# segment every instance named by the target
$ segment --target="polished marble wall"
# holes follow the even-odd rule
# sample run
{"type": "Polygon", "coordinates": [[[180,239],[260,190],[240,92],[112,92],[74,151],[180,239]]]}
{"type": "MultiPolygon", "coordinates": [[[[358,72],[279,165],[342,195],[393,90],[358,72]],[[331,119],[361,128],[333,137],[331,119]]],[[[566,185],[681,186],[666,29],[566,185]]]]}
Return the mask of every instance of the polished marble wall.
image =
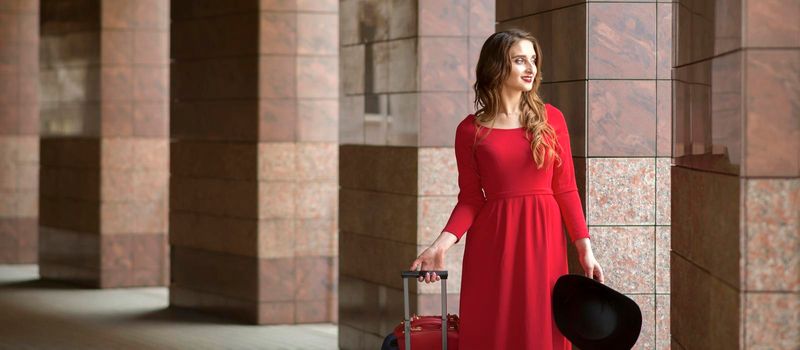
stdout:
{"type": "Polygon", "coordinates": [[[36,263],[38,253],[38,203],[39,145],[38,141],[39,123],[38,57],[39,37],[39,4],[37,0],[4,2],[0,4],[0,92],[0,175],[0,263],[36,263]]]}
{"type": "Polygon", "coordinates": [[[338,124],[338,33],[335,29],[339,9],[336,1],[272,1],[204,2],[183,0],[172,1],[171,152],[170,238],[172,265],[170,305],[203,310],[257,324],[335,322],[337,317],[338,214],[337,210],[338,124]]]}
{"type": "Polygon", "coordinates": [[[138,1],[41,1],[39,66],[40,70],[41,161],[39,203],[39,263],[41,277],[69,281],[97,287],[114,287],[164,285],[167,281],[167,195],[168,191],[167,104],[168,2],[164,0],[138,1]]]}
{"type": "MultiPolygon", "coordinates": [[[[498,29],[521,28],[530,31],[541,43],[543,63],[540,68],[544,80],[540,92],[545,100],[563,111],[569,128],[577,180],[590,232],[593,251],[605,274],[606,284],[630,297],[640,306],[643,316],[642,331],[634,349],[669,349],[670,273],[669,254],[671,230],[670,196],[671,140],[671,118],[672,20],[673,4],[669,1],[644,1],[640,2],[559,0],[543,1],[501,1],[497,3],[498,29]]],[[[574,248],[570,245],[570,273],[582,273],[574,248]]]]}
{"type": "Polygon", "coordinates": [[[674,349],[713,348],[760,348],[791,349],[800,347],[800,246],[800,157],[800,42],[800,2],[779,0],[761,1],[706,0],[702,1],[677,1],[676,6],[676,55],[674,89],[674,151],[676,166],[672,168],[672,213],[675,218],[671,259],[673,268],[672,343],[674,349]]]}
{"type": "MultiPolygon", "coordinates": [[[[457,193],[455,162],[452,148],[456,125],[472,111],[471,83],[480,47],[494,29],[494,0],[438,0],[434,1],[340,0],[339,26],[341,46],[340,50],[339,197],[340,217],[339,316],[339,346],[345,349],[379,348],[384,337],[403,318],[402,283],[399,272],[406,269],[418,254],[437,238],[452,211],[457,193]]],[[[411,281],[411,309],[426,314],[440,313],[440,284],[426,285],[411,281]]],[[[448,311],[457,313],[463,243],[448,250],[447,267],[450,273],[448,288],[448,311]]]]}

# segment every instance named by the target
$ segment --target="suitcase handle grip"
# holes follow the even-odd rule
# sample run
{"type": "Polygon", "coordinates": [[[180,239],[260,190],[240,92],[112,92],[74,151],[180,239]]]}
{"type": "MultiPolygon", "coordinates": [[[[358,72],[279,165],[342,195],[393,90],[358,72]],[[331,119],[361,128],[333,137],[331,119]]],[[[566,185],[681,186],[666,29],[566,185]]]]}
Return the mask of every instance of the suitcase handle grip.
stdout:
{"type": "Polygon", "coordinates": [[[401,271],[401,277],[405,279],[406,278],[411,278],[424,277],[426,273],[430,272],[434,273],[442,279],[447,279],[448,275],[448,270],[420,270],[418,271],[414,270],[409,271],[401,271]]]}

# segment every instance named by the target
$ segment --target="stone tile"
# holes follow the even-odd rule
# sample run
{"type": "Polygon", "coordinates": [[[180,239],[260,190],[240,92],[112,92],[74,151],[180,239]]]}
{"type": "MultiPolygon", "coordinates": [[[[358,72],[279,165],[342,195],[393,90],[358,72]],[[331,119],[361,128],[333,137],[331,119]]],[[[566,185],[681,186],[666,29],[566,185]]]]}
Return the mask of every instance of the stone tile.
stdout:
{"type": "Polygon", "coordinates": [[[290,142],[262,142],[258,144],[258,179],[272,181],[292,181],[295,177],[297,173],[297,146],[302,144],[290,142]]]}
{"type": "MultiPolygon", "coordinates": [[[[386,273],[386,271],[400,271],[408,268],[417,255],[417,245],[404,243],[396,240],[392,241],[381,238],[376,238],[365,235],[351,233],[342,229],[340,235],[339,268],[339,275],[355,276],[366,281],[397,289],[402,288],[402,281],[398,275],[386,273]],[[366,250],[362,247],[371,247],[366,250]]],[[[416,294],[417,288],[412,283],[411,292],[416,294]]],[[[339,296],[345,295],[341,290],[339,296]]]]}
{"type": "Polygon", "coordinates": [[[745,6],[741,6],[743,19],[746,24],[744,34],[744,45],[751,47],[796,47],[800,46],[800,24],[791,19],[800,17],[800,4],[794,1],[776,0],[769,0],[749,3],[745,6]]]}
{"type": "Polygon", "coordinates": [[[588,8],[588,48],[589,56],[588,69],[589,77],[593,79],[611,78],[624,79],[654,79],[656,75],[656,4],[591,3],[588,8]]]}
{"type": "Polygon", "coordinates": [[[134,104],[133,111],[133,135],[152,138],[157,137],[167,137],[169,132],[169,118],[168,103],[164,102],[142,102],[134,104]]]}
{"type": "Polygon", "coordinates": [[[138,30],[133,32],[133,51],[132,55],[134,64],[155,65],[169,65],[169,59],[170,35],[169,31],[160,31],[138,30]]]}
{"type": "Polygon", "coordinates": [[[800,230],[800,179],[747,179],[745,183],[746,242],[746,287],[748,291],[787,291],[796,292],[800,291],[800,238],[797,234],[800,230]]]}
{"type": "Polygon", "coordinates": [[[655,310],[656,321],[655,328],[655,337],[656,339],[654,348],[660,350],[666,350],[670,349],[670,295],[656,295],[655,310]]]}
{"type": "MultiPolygon", "coordinates": [[[[328,57],[298,56],[296,59],[297,72],[295,77],[297,84],[296,96],[300,98],[338,98],[338,81],[339,77],[338,70],[338,56],[328,57]]],[[[285,82],[280,83],[285,85],[285,82]]]]}
{"type": "Polygon", "coordinates": [[[418,63],[417,38],[407,38],[409,39],[394,40],[389,43],[389,65],[388,88],[389,92],[414,92],[418,90],[419,78],[420,77],[418,63]]]}
{"type": "Polygon", "coordinates": [[[286,258],[295,256],[295,241],[298,237],[300,231],[296,227],[295,220],[291,219],[269,219],[258,221],[258,256],[261,258],[286,258]]]}
{"type": "MultiPolygon", "coordinates": [[[[204,58],[237,56],[259,52],[259,39],[269,40],[270,37],[260,21],[261,12],[244,10],[219,16],[215,15],[187,19],[177,18],[183,15],[183,11],[174,11],[170,31],[170,56],[180,61],[187,58],[204,58]]],[[[285,33],[286,39],[294,33],[293,29],[285,33]]],[[[273,45],[280,46],[282,42],[269,42],[273,45]]],[[[204,10],[213,8],[214,6],[204,6],[204,10]]],[[[195,10],[199,10],[200,6],[196,6],[195,10]]],[[[276,20],[271,23],[279,22],[276,20]]]]}
{"type": "Polygon", "coordinates": [[[383,192],[399,194],[416,195],[418,190],[418,149],[410,147],[390,147],[363,145],[341,145],[339,152],[339,179],[341,188],[354,189],[360,189],[378,192],[383,192]],[[372,176],[361,176],[365,172],[370,172],[378,175],[372,176]]]}
{"type": "Polygon", "coordinates": [[[102,173],[100,184],[102,200],[105,202],[143,202],[164,201],[168,198],[167,195],[169,173],[166,171],[123,171],[109,170],[102,173]]]}
{"type": "Polygon", "coordinates": [[[133,71],[133,97],[135,101],[160,102],[167,102],[169,95],[169,71],[168,67],[139,66],[134,66],[133,71]]]}
{"type": "Polygon", "coordinates": [[[468,31],[469,36],[473,36],[481,39],[485,39],[494,32],[495,16],[495,1],[487,0],[474,0],[469,2],[469,13],[468,22],[469,26],[468,31]]]}
{"type": "MultiPolygon", "coordinates": [[[[275,116],[266,113],[264,101],[250,100],[196,101],[170,101],[170,137],[180,140],[192,139],[199,140],[253,141],[259,139],[259,132],[271,131],[275,128],[267,129],[265,123],[259,121],[275,116]],[[203,118],[196,118],[198,114],[203,114],[203,118]]],[[[290,133],[293,140],[294,123],[292,118],[292,122],[287,124],[282,120],[276,125],[283,125],[290,133]]],[[[289,105],[293,110],[297,110],[293,101],[289,105]]],[[[277,115],[289,115],[295,118],[291,113],[277,115]]]]}
{"type": "Polygon", "coordinates": [[[458,195],[459,190],[457,180],[458,176],[453,148],[420,148],[418,161],[419,185],[418,194],[422,196],[436,196],[440,195],[453,196],[458,195]]]}
{"type": "Polygon", "coordinates": [[[416,237],[417,229],[416,221],[417,215],[417,198],[412,196],[366,191],[342,188],[339,193],[339,222],[340,236],[347,232],[411,244],[416,244],[418,238],[416,237]],[[371,215],[362,215],[367,212],[371,212],[371,215]]]}
{"type": "Polygon", "coordinates": [[[298,24],[299,18],[297,13],[287,12],[271,12],[263,11],[259,13],[259,27],[258,31],[259,45],[259,53],[264,54],[275,54],[292,55],[298,53],[298,24]]]}
{"type": "Polygon", "coordinates": [[[793,101],[800,99],[800,53],[794,50],[771,50],[767,51],[750,51],[745,55],[746,61],[747,116],[745,142],[745,171],[748,176],[800,176],[800,159],[792,152],[775,152],[774,149],[800,149],[800,118],[797,118],[797,109],[793,101]]]}
{"type": "Polygon", "coordinates": [[[296,141],[325,142],[336,142],[338,139],[338,99],[327,99],[300,99],[298,102],[298,114],[296,136],[296,141]]]}
{"type": "Polygon", "coordinates": [[[669,293],[670,289],[670,273],[671,231],[671,227],[667,226],[656,226],[655,265],[655,283],[656,293],[669,293]]]}
{"type": "MultiPolygon", "coordinates": [[[[171,246],[171,281],[170,286],[174,286],[218,295],[224,297],[241,299],[248,301],[265,300],[265,298],[259,298],[259,282],[263,284],[267,278],[259,277],[260,264],[264,259],[217,253],[183,247],[171,246]]],[[[279,274],[290,274],[291,270],[283,268],[270,270],[272,278],[278,278],[279,274]]],[[[275,293],[277,288],[272,289],[275,293]]]]}
{"type": "MultiPolygon", "coordinates": [[[[137,1],[134,1],[133,22],[137,28],[160,29],[164,30],[169,29],[170,7],[169,1],[161,0],[141,0],[137,1]]],[[[127,16],[131,16],[130,12],[127,16]]]]}
{"type": "Polygon", "coordinates": [[[338,55],[338,33],[329,29],[338,26],[338,14],[334,13],[320,13],[297,13],[297,53],[301,55],[338,55]]]}
{"type": "Polygon", "coordinates": [[[563,113],[569,131],[572,153],[574,157],[584,157],[587,155],[586,148],[586,140],[587,114],[586,101],[587,81],[579,81],[577,82],[563,82],[547,84],[543,84],[540,88],[545,101],[557,107],[563,113]]]}
{"type": "MultiPolygon", "coordinates": [[[[176,210],[215,215],[243,218],[258,218],[260,212],[272,213],[264,208],[267,202],[258,195],[262,190],[266,192],[263,185],[253,181],[206,179],[198,178],[186,178],[170,176],[170,210],[176,210]]],[[[280,185],[281,193],[285,193],[292,186],[280,185]]],[[[270,198],[271,203],[275,198],[282,199],[273,193],[270,198]]]]}
{"type": "Polygon", "coordinates": [[[656,155],[660,157],[672,157],[672,107],[673,103],[672,96],[672,81],[657,80],[656,85],[656,97],[657,101],[656,108],[656,155]]]}
{"type": "Polygon", "coordinates": [[[389,111],[386,120],[386,144],[393,146],[406,146],[415,147],[420,144],[420,136],[421,112],[419,108],[421,94],[415,93],[399,93],[389,95],[389,111]]]}
{"type": "Polygon", "coordinates": [[[419,10],[418,14],[419,18],[419,36],[464,36],[468,34],[468,15],[469,9],[468,2],[453,0],[433,0],[418,2],[419,10]]]}
{"type": "Polygon", "coordinates": [[[424,37],[419,39],[419,53],[420,91],[468,91],[467,70],[471,69],[467,65],[467,38],[430,38],[424,37]]]}
{"type": "MultiPolygon", "coordinates": [[[[299,85],[301,79],[312,79],[313,82],[321,82],[320,79],[326,79],[325,75],[318,76],[318,74],[327,74],[318,66],[313,67],[309,65],[314,62],[307,62],[316,58],[307,58],[301,61],[300,59],[293,56],[261,56],[259,60],[258,89],[259,97],[264,98],[285,98],[298,97],[297,92],[307,87],[299,85]],[[296,72],[296,67],[302,67],[304,74],[302,77],[296,72]]],[[[306,97],[317,97],[312,95],[306,97]]],[[[325,87],[318,87],[321,89],[325,87]]]]}
{"type": "MultiPolygon", "coordinates": [[[[418,36],[419,8],[418,3],[413,1],[397,0],[391,0],[389,3],[389,12],[392,16],[389,16],[389,39],[393,39],[413,37],[418,36]]],[[[344,13],[345,9],[343,8],[339,13],[344,13]]]]}
{"type": "Polygon", "coordinates": [[[295,304],[295,317],[296,323],[329,323],[331,319],[331,315],[329,311],[331,302],[328,298],[324,300],[311,300],[295,304]]]}
{"type": "Polygon", "coordinates": [[[298,287],[295,277],[297,273],[296,258],[264,258],[258,259],[258,275],[253,277],[258,277],[258,297],[260,302],[282,302],[293,301],[298,287]]]}
{"type": "Polygon", "coordinates": [[[337,220],[333,219],[302,219],[300,220],[295,220],[296,230],[294,240],[294,247],[295,256],[318,256],[331,257],[338,254],[338,250],[336,250],[338,239],[338,233],[337,220]]]}
{"type": "Polygon", "coordinates": [[[587,5],[571,6],[531,17],[543,23],[533,23],[537,37],[543,47],[545,77],[546,81],[565,81],[586,80],[588,72],[586,64],[587,60],[586,42],[592,38],[587,38],[587,5]]]}
{"type": "Polygon", "coordinates": [[[710,348],[722,348],[726,349],[739,348],[741,301],[739,292],[717,278],[713,277],[697,266],[686,260],[678,254],[672,253],[671,258],[672,275],[670,302],[670,329],[673,340],[681,344],[690,344],[694,347],[705,349],[710,348]]]}
{"type": "Polygon", "coordinates": [[[258,101],[258,117],[253,119],[258,125],[255,129],[258,133],[258,140],[263,141],[279,142],[286,141],[297,141],[298,107],[298,103],[296,99],[292,98],[281,98],[279,99],[262,99],[258,101]]]}
{"type": "Polygon", "coordinates": [[[656,158],[656,225],[669,225],[671,221],[671,198],[670,194],[671,184],[671,158],[656,158]]]}
{"type": "MultiPolygon", "coordinates": [[[[363,94],[365,90],[365,69],[367,62],[365,56],[365,45],[355,45],[351,46],[344,46],[340,48],[340,87],[344,95],[359,94],[363,94]]],[[[391,45],[397,45],[393,41],[391,45]]]]}
{"type": "Polygon", "coordinates": [[[587,128],[588,132],[588,155],[609,157],[620,156],[654,156],[656,152],[656,85],[654,81],[591,80],[588,85],[589,111],[587,128]]]}
{"type": "Polygon", "coordinates": [[[101,46],[101,60],[106,64],[119,64],[128,65],[133,63],[134,47],[134,31],[130,30],[106,30],[100,32],[101,46]]]}
{"type": "MultiPolygon", "coordinates": [[[[216,142],[185,140],[170,143],[170,171],[173,176],[225,179],[256,180],[258,166],[264,163],[257,164],[258,160],[257,152],[262,152],[263,144],[256,145],[252,143],[216,142]]],[[[261,157],[267,157],[260,153],[261,157]]]]}
{"type": "Polygon", "coordinates": [[[338,12],[338,2],[335,0],[321,0],[323,1],[315,0],[297,0],[297,9],[301,11],[308,11],[331,12],[335,13],[338,12]]]}
{"type": "Polygon", "coordinates": [[[165,170],[169,168],[169,141],[165,139],[121,138],[103,138],[101,141],[101,149],[102,169],[107,170],[165,170]]]}
{"type": "Polygon", "coordinates": [[[134,135],[134,103],[129,101],[124,101],[120,102],[101,102],[101,132],[103,136],[110,137],[129,137],[134,135]]]}
{"type": "Polygon", "coordinates": [[[655,223],[655,161],[651,158],[592,158],[587,160],[587,223],[591,225],[642,225],[655,223]]]}
{"type": "MultiPolygon", "coordinates": [[[[262,257],[259,250],[265,242],[260,238],[260,231],[270,227],[269,223],[264,223],[251,219],[235,218],[198,214],[182,211],[172,210],[169,215],[169,236],[170,244],[174,246],[186,247],[200,250],[244,256],[262,257]]],[[[287,236],[293,235],[294,230],[285,230],[287,236]]]]}
{"type": "Polygon", "coordinates": [[[458,200],[453,196],[443,197],[433,196],[431,197],[419,197],[418,202],[417,223],[418,221],[417,240],[418,244],[432,243],[440,234],[444,228],[455,205],[458,200]]]}
{"type": "Polygon", "coordinates": [[[335,143],[296,143],[296,172],[292,174],[293,178],[301,181],[314,180],[331,180],[336,181],[338,178],[338,145],[335,143]]]}
{"type": "Polygon", "coordinates": [[[295,257],[295,284],[296,286],[294,298],[299,303],[303,303],[307,301],[324,300],[332,292],[334,273],[332,269],[332,262],[330,257],[319,257],[309,256],[307,257],[295,257]]]}
{"type": "Polygon", "coordinates": [[[331,181],[306,181],[298,182],[295,194],[295,217],[306,219],[319,219],[323,218],[330,219],[337,217],[338,188],[338,184],[331,181]]]}
{"type": "Polygon", "coordinates": [[[642,316],[642,322],[641,331],[637,340],[632,349],[654,349],[656,344],[655,339],[656,335],[655,312],[655,295],[652,294],[636,295],[626,295],[630,298],[635,301],[641,310],[642,316]]]}
{"type": "Polygon", "coordinates": [[[593,244],[593,250],[597,252],[596,257],[606,275],[605,284],[623,293],[654,293],[654,284],[655,272],[654,268],[655,254],[655,231],[653,227],[622,226],[618,227],[590,227],[593,244]]]}
{"type": "Polygon", "coordinates": [[[339,4],[339,12],[345,15],[339,16],[339,37],[340,45],[343,47],[361,42],[359,35],[359,18],[355,16],[351,16],[347,14],[354,14],[358,13],[358,9],[361,4],[361,1],[353,0],[342,0],[339,4]]]}
{"type": "Polygon", "coordinates": [[[140,233],[162,233],[167,231],[168,224],[167,211],[167,200],[159,200],[161,201],[133,202],[105,202],[100,206],[101,234],[140,233]]]}
{"type": "Polygon", "coordinates": [[[745,342],[744,346],[756,349],[765,348],[790,349],[800,347],[800,331],[797,326],[800,321],[800,296],[796,293],[745,293],[743,298],[745,303],[742,325],[744,332],[745,342]]]}
{"type": "Polygon", "coordinates": [[[101,95],[102,101],[131,101],[133,96],[134,86],[134,69],[128,65],[119,65],[115,66],[108,66],[100,68],[100,73],[102,88],[101,95]]]}
{"type": "Polygon", "coordinates": [[[343,5],[339,13],[357,13],[358,20],[353,24],[359,29],[356,33],[357,42],[370,42],[386,40],[389,36],[389,20],[391,16],[390,7],[390,2],[383,0],[366,0],[364,1],[359,1],[353,6],[356,8],[349,10],[352,12],[347,12],[343,5]]]}
{"type": "Polygon", "coordinates": [[[136,2],[127,0],[120,0],[116,1],[107,1],[103,2],[104,6],[100,6],[101,10],[101,28],[128,29],[134,27],[134,18],[133,14],[136,6],[136,2]]]}
{"type": "MultiPolygon", "coordinates": [[[[671,188],[672,201],[671,242],[671,249],[713,275],[730,285],[739,287],[741,282],[741,266],[742,258],[740,248],[742,235],[740,225],[741,221],[740,188],[740,179],[734,176],[690,170],[682,167],[672,167],[671,188]]],[[[674,289],[675,266],[671,266],[673,279],[671,288],[674,289]]]]}
{"type": "Polygon", "coordinates": [[[420,127],[419,145],[436,147],[453,146],[455,131],[458,125],[468,114],[470,110],[468,107],[467,96],[466,92],[424,92],[419,95],[420,127]]]}
{"type": "Polygon", "coordinates": [[[283,219],[294,218],[296,214],[296,206],[298,186],[294,182],[272,181],[262,181],[258,183],[258,219],[283,219]]]}
{"type": "MultiPolygon", "coordinates": [[[[658,79],[671,79],[673,43],[673,13],[673,4],[669,3],[658,3],[656,11],[657,20],[656,34],[657,40],[656,55],[657,71],[656,75],[658,79]]],[[[668,346],[668,342],[664,345],[668,346]]]]}

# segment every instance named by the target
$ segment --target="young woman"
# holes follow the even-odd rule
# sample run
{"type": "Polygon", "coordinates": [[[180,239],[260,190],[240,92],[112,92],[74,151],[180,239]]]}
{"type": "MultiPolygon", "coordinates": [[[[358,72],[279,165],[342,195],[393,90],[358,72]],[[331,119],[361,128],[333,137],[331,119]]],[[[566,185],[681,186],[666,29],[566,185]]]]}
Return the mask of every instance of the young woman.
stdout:
{"type": "MultiPolygon", "coordinates": [[[[593,254],[576,184],[567,126],[563,114],[555,107],[543,102],[537,91],[541,83],[542,50],[534,37],[522,30],[510,30],[492,34],[483,45],[476,68],[475,97],[476,114],[467,116],[456,128],[455,143],[459,189],[458,202],[441,234],[411,265],[410,270],[443,270],[446,251],[468,231],[462,269],[459,345],[461,350],[516,349],[570,349],[571,345],[560,332],[553,321],[551,307],[551,292],[558,277],[568,273],[567,256],[567,240],[563,234],[562,221],[566,227],[571,242],[576,246],[585,275],[603,283],[603,273],[593,254]]],[[[429,273],[419,279],[428,283],[441,280],[438,276],[429,273]]]]}

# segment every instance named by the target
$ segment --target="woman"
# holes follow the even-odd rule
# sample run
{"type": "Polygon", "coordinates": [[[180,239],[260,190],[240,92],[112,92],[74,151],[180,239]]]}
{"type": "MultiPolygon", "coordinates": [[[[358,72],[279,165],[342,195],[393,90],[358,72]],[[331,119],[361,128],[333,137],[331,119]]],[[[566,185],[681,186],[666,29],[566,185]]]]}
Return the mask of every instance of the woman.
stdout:
{"type": "MultiPolygon", "coordinates": [[[[551,291],[558,277],[568,273],[566,240],[561,223],[565,223],[570,240],[576,246],[585,275],[603,283],[603,273],[593,254],[576,184],[567,126],[561,112],[555,107],[543,102],[537,91],[542,79],[540,72],[542,61],[540,46],[534,37],[520,29],[494,33],[484,42],[476,68],[475,99],[476,113],[467,116],[456,128],[455,143],[459,189],[458,201],[442,233],[411,265],[411,270],[443,270],[446,251],[468,231],[463,261],[460,307],[460,349],[570,349],[571,345],[558,330],[552,318],[551,291]]],[[[441,280],[438,275],[429,273],[419,279],[428,283],[441,280]]]]}

